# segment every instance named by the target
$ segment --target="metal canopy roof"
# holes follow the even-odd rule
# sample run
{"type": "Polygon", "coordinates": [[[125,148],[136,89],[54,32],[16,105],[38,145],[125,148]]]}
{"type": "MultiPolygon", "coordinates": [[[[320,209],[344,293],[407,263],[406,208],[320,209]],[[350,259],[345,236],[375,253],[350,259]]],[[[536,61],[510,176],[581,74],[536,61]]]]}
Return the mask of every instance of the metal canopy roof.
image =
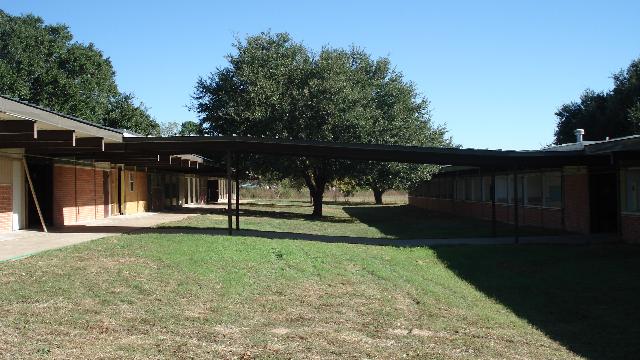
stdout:
{"type": "Polygon", "coordinates": [[[179,151],[206,154],[225,152],[264,154],[287,156],[302,156],[326,158],[432,164],[451,165],[498,166],[529,165],[574,165],[605,161],[609,158],[596,156],[587,158],[582,151],[551,152],[545,151],[510,151],[428,147],[368,144],[351,144],[315,141],[238,137],[185,136],[187,137],[162,137],[124,138],[121,144],[109,144],[104,151],[116,153],[154,153],[163,154],[179,151]]]}
{"type": "Polygon", "coordinates": [[[34,154],[109,162],[139,166],[154,166],[160,168],[190,167],[194,163],[199,170],[207,167],[200,157],[188,154],[197,154],[208,157],[216,154],[229,152],[273,155],[278,156],[301,156],[323,158],[449,165],[459,165],[496,168],[531,167],[548,167],[568,165],[606,165],[611,163],[611,154],[615,152],[635,159],[640,148],[640,136],[635,136],[589,144],[578,150],[558,151],[539,150],[535,151],[490,150],[371,144],[338,143],[318,141],[216,136],[134,137],[125,136],[123,131],[98,125],[73,117],[51,111],[31,104],[0,96],[0,148],[24,148],[27,154],[34,154]]]}

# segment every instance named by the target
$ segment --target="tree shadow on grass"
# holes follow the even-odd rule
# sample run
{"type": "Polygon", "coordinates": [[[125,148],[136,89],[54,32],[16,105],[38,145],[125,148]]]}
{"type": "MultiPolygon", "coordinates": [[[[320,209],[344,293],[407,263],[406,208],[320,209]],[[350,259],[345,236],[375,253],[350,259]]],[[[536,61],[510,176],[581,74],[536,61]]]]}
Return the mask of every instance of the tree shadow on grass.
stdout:
{"type": "MultiPolygon", "coordinates": [[[[356,221],[353,218],[329,216],[317,217],[312,216],[308,213],[300,212],[253,209],[247,206],[240,206],[240,219],[249,217],[256,218],[281,219],[290,220],[301,220],[313,222],[334,223],[352,223],[356,221]]],[[[219,215],[227,216],[227,209],[218,208],[216,209],[210,209],[204,214],[219,215]]],[[[234,217],[236,213],[234,208],[232,211],[234,217]]],[[[261,204],[259,207],[263,207],[261,204]]]]}
{"type": "Polygon", "coordinates": [[[637,302],[640,291],[640,247],[624,245],[591,246],[441,247],[434,248],[439,258],[460,277],[488,296],[494,299],[570,350],[581,356],[602,359],[622,359],[637,358],[640,353],[640,307],[637,302]]]}

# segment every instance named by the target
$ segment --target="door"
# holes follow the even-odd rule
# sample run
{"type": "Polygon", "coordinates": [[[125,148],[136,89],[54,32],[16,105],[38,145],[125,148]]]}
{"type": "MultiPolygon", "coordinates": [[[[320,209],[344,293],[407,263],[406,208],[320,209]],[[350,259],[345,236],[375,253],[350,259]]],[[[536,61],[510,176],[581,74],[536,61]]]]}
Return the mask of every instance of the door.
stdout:
{"type": "Polygon", "coordinates": [[[50,161],[38,160],[31,160],[27,161],[30,178],[35,192],[35,200],[30,188],[27,193],[27,227],[32,228],[41,228],[40,217],[39,217],[35,201],[37,199],[45,225],[52,225],[53,215],[53,166],[50,161]]]}
{"type": "Polygon", "coordinates": [[[218,180],[208,180],[207,183],[207,202],[213,203],[217,203],[219,199],[219,189],[218,180]]]}
{"type": "Polygon", "coordinates": [[[590,194],[591,232],[596,233],[612,233],[617,231],[618,207],[618,200],[617,177],[613,171],[606,173],[596,173],[590,174],[589,181],[590,194]]]}

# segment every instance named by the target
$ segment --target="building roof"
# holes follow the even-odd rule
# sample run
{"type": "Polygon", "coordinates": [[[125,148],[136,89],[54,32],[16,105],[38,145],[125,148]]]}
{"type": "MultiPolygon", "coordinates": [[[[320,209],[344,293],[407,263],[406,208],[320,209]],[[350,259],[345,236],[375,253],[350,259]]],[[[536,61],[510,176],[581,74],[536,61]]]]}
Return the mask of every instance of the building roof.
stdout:
{"type": "Polygon", "coordinates": [[[120,163],[143,164],[149,163],[154,164],[164,161],[171,165],[178,158],[190,165],[199,163],[197,155],[172,155],[175,154],[196,154],[207,157],[226,152],[267,154],[279,156],[301,156],[326,158],[360,160],[503,168],[530,166],[554,166],[610,163],[610,152],[635,152],[640,150],[640,135],[602,141],[560,145],[538,150],[491,150],[372,144],[339,143],[322,141],[296,140],[242,137],[212,136],[143,137],[120,130],[109,128],[6,97],[0,97],[0,140],[0,148],[23,147],[28,153],[75,157],[120,163]],[[38,128],[45,128],[50,138],[38,137],[38,128]],[[2,125],[9,132],[2,134],[2,125]],[[71,133],[73,141],[67,139],[71,133]]]}
{"type": "Polygon", "coordinates": [[[0,95],[0,120],[29,120],[39,122],[43,125],[47,123],[50,127],[76,131],[83,134],[92,135],[104,135],[106,141],[121,141],[123,130],[115,129],[98,124],[73,116],[57,112],[50,109],[26,102],[2,95],[0,95]]]}

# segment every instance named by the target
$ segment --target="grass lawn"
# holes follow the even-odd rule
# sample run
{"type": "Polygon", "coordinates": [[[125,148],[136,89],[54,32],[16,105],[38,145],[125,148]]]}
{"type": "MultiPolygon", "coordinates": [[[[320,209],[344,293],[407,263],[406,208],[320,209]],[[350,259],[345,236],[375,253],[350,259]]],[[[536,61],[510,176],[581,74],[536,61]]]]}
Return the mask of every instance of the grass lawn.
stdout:
{"type": "MultiPolygon", "coordinates": [[[[404,204],[394,204],[382,206],[363,204],[328,203],[324,205],[323,212],[324,217],[320,219],[309,217],[313,207],[307,201],[270,201],[241,204],[241,228],[268,232],[272,231],[296,234],[311,234],[333,236],[344,236],[378,238],[413,239],[471,237],[487,237],[492,235],[491,222],[436,213],[414,208],[404,204]]],[[[164,227],[227,228],[227,217],[224,209],[215,209],[209,214],[193,217],[183,221],[163,224],[164,227]]],[[[521,235],[559,235],[562,231],[528,227],[520,227],[521,235]]],[[[497,236],[510,236],[514,234],[514,225],[498,223],[497,236]]]]}
{"type": "MultiPolygon", "coordinates": [[[[162,229],[149,233],[111,237],[10,262],[0,262],[0,355],[8,357],[101,358],[406,358],[634,358],[640,350],[640,309],[637,305],[637,295],[640,291],[640,248],[636,246],[472,246],[412,248],[193,234],[166,234],[162,229]]],[[[349,222],[331,222],[326,229],[353,225],[349,222]]]]}

